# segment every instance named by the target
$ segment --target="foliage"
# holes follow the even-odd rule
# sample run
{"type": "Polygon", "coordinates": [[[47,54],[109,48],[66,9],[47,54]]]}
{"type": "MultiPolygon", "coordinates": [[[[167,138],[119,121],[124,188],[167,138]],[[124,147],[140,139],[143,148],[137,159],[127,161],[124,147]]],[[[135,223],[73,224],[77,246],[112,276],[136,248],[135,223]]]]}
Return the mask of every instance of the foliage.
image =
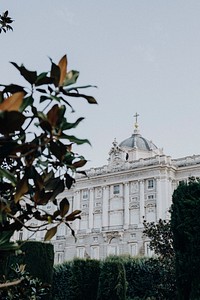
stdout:
{"type": "Polygon", "coordinates": [[[0,252],[6,251],[11,248],[10,237],[14,231],[19,230],[23,227],[33,232],[45,229],[45,240],[49,240],[55,235],[60,224],[64,223],[74,232],[68,223],[80,217],[80,209],[69,213],[69,201],[64,197],[59,204],[56,197],[64,191],[65,187],[69,189],[75,183],[74,172],[86,173],[78,170],[85,165],[87,161],[84,157],[73,152],[73,144],[79,145],[90,142],[86,139],[81,139],[69,134],[70,130],[76,128],[84,118],[79,118],[74,122],[70,122],[66,115],[67,109],[74,111],[68,100],[69,97],[86,99],[88,103],[95,104],[96,100],[91,96],[79,93],[79,89],[91,86],[78,87],[74,86],[79,75],[79,71],[67,71],[68,62],[65,54],[56,65],[51,59],[51,72],[43,72],[29,71],[24,65],[20,66],[13,62],[11,63],[31,87],[26,87],[15,84],[5,85],[1,83],[0,100],[0,234],[0,252]],[[52,201],[57,207],[52,214],[45,211],[45,205],[52,201]],[[30,225],[32,218],[37,220],[38,226],[30,225]],[[2,249],[2,240],[4,241],[2,249]]]}
{"type": "Polygon", "coordinates": [[[65,262],[65,263],[58,265],[54,266],[53,274],[52,291],[52,295],[54,300],[61,300],[70,299],[71,293],[71,287],[72,289],[70,282],[72,274],[72,262],[65,262]]]}
{"type": "Polygon", "coordinates": [[[200,224],[199,220],[200,210],[200,183],[198,179],[191,178],[189,182],[187,183],[182,182],[174,192],[173,197],[171,220],[171,225],[174,237],[174,244],[176,267],[176,275],[179,299],[200,299],[200,275],[199,271],[200,267],[200,224]]]}
{"type": "Polygon", "coordinates": [[[174,256],[173,241],[173,235],[171,229],[171,224],[170,220],[168,221],[160,219],[159,219],[158,223],[145,221],[143,222],[144,228],[144,232],[143,230],[144,235],[148,237],[150,240],[150,246],[151,250],[154,250],[155,254],[159,255],[162,258],[173,258],[174,256]]]}
{"type": "Polygon", "coordinates": [[[167,263],[156,258],[137,258],[129,256],[112,256],[103,261],[77,259],[54,267],[53,284],[52,292],[54,300],[62,300],[66,299],[70,300],[79,299],[89,299],[93,300],[98,299],[105,299],[150,300],[170,300],[176,298],[175,279],[175,274],[172,275],[171,269],[169,269],[167,263]]]}
{"type": "Polygon", "coordinates": [[[20,254],[10,256],[9,259],[9,265],[16,264],[16,263],[20,265],[21,264],[26,265],[26,271],[30,273],[32,275],[31,276],[39,278],[43,283],[52,284],[53,271],[54,255],[53,245],[52,244],[34,241],[27,241],[22,243],[20,248],[21,252],[20,254]]]}
{"type": "Polygon", "coordinates": [[[174,299],[175,294],[174,275],[172,276],[171,270],[169,270],[163,260],[162,261],[157,258],[130,258],[124,261],[124,265],[126,273],[126,279],[128,284],[127,293],[127,297],[131,298],[137,297],[140,299],[146,299],[150,297],[157,300],[174,299]]]}
{"type": "Polygon", "coordinates": [[[76,259],[73,261],[72,268],[72,276],[70,281],[71,291],[71,295],[70,299],[73,300],[92,300],[96,299],[97,295],[98,286],[100,270],[100,263],[98,260],[88,259],[76,259]]]}
{"type": "Polygon", "coordinates": [[[173,298],[176,293],[176,289],[175,266],[175,256],[173,244],[173,234],[171,228],[171,220],[162,220],[160,219],[158,223],[153,222],[149,222],[143,221],[144,228],[144,232],[143,230],[144,235],[150,239],[150,247],[158,257],[157,259],[157,263],[160,264],[161,268],[160,270],[162,274],[161,277],[162,279],[159,285],[160,286],[155,289],[159,290],[159,294],[165,299],[169,299],[173,298]]]}
{"type": "Polygon", "coordinates": [[[37,278],[32,277],[25,269],[25,265],[13,265],[12,270],[14,275],[14,279],[6,282],[0,283],[0,296],[1,300],[19,300],[17,299],[26,300],[36,300],[43,299],[43,298],[49,291],[49,286],[44,284],[37,278]]]}
{"type": "MultiPolygon", "coordinates": [[[[49,286],[48,290],[45,295],[43,295],[42,299],[49,299],[50,296],[47,292],[51,293],[50,292],[50,286],[52,285],[53,267],[54,253],[52,244],[50,244],[39,242],[27,241],[29,242],[23,242],[20,246],[20,251],[16,255],[12,254],[7,257],[3,257],[2,260],[0,279],[2,281],[16,281],[18,277],[15,277],[17,273],[12,267],[17,265],[26,266],[25,271],[33,278],[37,278],[37,281],[43,286],[49,286]]],[[[19,288],[24,285],[20,281],[19,288]]]]}
{"type": "Polygon", "coordinates": [[[5,32],[9,30],[13,30],[12,26],[10,25],[13,21],[11,17],[8,16],[8,11],[3,12],[5,13],[0,14],[0,33],[5,32]]]}
{"type": "Polygon", "coordinates": [[[67,299],[72,300],[95,300],[97,296],[100,268],[100,261],[96,260],[88,259],[87,260],[81,259],[76,259],[71,262],[65,262],[64,264],[55,266],[54,269],[53,279],[52,294],[54,300],[63,300],[67,299]]]}
{"type": "Polygon", "coordinates": [[[108,257],[103,263],[101,269],[99,280],[98,296],[97,297],[98,300],[106,300],[110,299],[121,300],[126,299],[126,286],[127,288],[125,271],[123,263],[118,259],[116,259],[113,257],[108,257]]]}

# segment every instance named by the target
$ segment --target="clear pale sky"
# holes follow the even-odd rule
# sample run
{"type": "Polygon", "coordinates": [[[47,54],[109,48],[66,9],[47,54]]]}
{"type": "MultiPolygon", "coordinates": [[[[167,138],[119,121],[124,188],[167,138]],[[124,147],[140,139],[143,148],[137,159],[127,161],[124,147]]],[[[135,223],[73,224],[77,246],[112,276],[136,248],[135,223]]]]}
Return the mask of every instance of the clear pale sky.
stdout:
{"type": "Polygon", "coordinates": [[[9,9],[9,13],[15,21],[13,25],[14,31],[0,35],[0,83],[9,83],[26,84],[21,79],[18,72],[9,62],[13,61],[19,64],[23,63],[30,70],[46,71],[50,69],[49,56],[57,63],[63,55],[67,53],[70,69],[80,70],[78,85],[92,84],[97,85],[99,89],[89,89],[86,93],[95,96],[98,102],[98,106],[88,104],[83,100],[73,100],[76,113],[68,115],[71,122],[80,116],[84,116],[86,120],[72,133],[81,138],[88,138],[93,146],[79,146],[77,150],[90,160],[87,167],[100,166],[107,163],[108,153],[112,145],[114,138],[119,142],[129,137],[133,133],[134,115],[137,111],[140,116],[138,120],[141,134],[148,139],[153,141],[159,148],[164,148],[164,153],[175,158],[196,154],[200,154],[200,6],[200,0],[100,0],[77,0],[72,1],[62,0],[53,1],[49,0],[18,0],[14,1],[4,0],[0,3],[1,12],[9,9]]]}

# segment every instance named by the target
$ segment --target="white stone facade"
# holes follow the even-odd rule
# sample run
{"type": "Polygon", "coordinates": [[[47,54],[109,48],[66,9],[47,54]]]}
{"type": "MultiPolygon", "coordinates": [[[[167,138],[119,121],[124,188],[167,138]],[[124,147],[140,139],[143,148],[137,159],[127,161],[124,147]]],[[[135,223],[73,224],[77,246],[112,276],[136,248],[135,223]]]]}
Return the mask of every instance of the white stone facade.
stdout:
{"type": "MultiPolygon", "coordinates": [[[[173,192],[181,180],[188,180],[190,176],[200,177],[200,155],[189,156],[179,159],[174,159],[163,154],[163,151],[147,140],[140,135],[136,125],[133,136],[118,145],[115,140],[109,154],[108,165],[98,168],[92,168],[86,171],[88,177],[80,175],[76,178],[76,182],[71,190],[66,190],[62,195],[61,199],[66,196],[69,201],[71,211],[78,209],[82,210],[81,220],[76,220],[70,224],[75,231],[77,239],[76,243],[69,228],[64,224],[59,227],[57,234],[52,241],[55,251],[55,264],[78,257],[89,257],[98,259],[102,259],[110,254],[151,255],[151,252],[148,246],[148,241],[143,235],[143,223],[144,219],[148,221],[158,221],[160,218],[165,219],[169,218],[169,210],[173,192]],[[133,147],[128,146],[131,138],[133,139],[133,147]]],[[[42,239],[38,235],[36,239],[42,239]]],[[[51,206],[47,209],[51,210],[51,206]]]]}

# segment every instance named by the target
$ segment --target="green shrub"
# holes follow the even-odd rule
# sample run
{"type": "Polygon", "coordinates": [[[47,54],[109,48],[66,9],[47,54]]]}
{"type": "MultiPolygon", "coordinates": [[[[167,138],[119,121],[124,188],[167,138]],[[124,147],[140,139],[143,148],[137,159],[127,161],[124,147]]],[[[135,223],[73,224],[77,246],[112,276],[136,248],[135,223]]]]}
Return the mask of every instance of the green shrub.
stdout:
{"type": "Polygon", "coordinates": [[[33,241],[28,241],[22,243],[20,248],[22,252],[22,254],[14,255],[10,256],[9,262],[9,266],[16,263],[26,265],[26,271],[29,272],[31,276],[39,278],[43,283],[52,284],[53,268],[54,256],[53,245],[48,243],[39,242],[33,241]]]}
{"type": "Polygon", "coordinates": [[[119,259],[114,257],[108,257],[102,264],[99,280],[99,284],[98,295],[97,299],[100,300],[108,300],[112,299],[119,300],[125,300],[126,298],[126,278],[124,266],[120,258],[119,259]]]}
{"type": "Polygon", "coordinates": [[[140,299],[151,299],[162,300],[169,299],[167,300],[175,299],[175,289],[174,280],[175,282],[174,270],[175,269],[171,270],[171,261],[167,262],[161,261],[155,258],[130,258],[124,261],[124,265],[126,272],[126,279],[128,284],[127,293],[127,297],[131,299],[137,298],[140,299]]]}
{"type": "Polygon", "coordinates": [[[66,263],[54,266],[53,273],[52,293],[52,298],[55,300],[63,300],[70,299],[71,295],[71,287],[70,282],[72,274],[72,262],[64,262],[66,263]]]}
{"type": "Polygon", "coordinates": [[[73,262],[72,267],[71,288],[71,295],[70,299],[73,300],[92,300],[96,299],[97,295],[99,278],[100,270],[100,261],[88,259],[87,260],[83,259],[75,259],[73,262]]]}

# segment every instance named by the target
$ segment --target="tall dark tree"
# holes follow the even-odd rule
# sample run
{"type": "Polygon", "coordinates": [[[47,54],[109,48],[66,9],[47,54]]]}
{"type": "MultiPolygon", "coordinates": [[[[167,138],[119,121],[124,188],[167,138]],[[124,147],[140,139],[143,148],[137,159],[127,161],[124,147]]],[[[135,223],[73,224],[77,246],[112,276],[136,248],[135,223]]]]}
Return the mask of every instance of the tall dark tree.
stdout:
{"type": "Polygon", "coordinates": [[[190,179],[189,183],[181,183],[175,191],[173,195],[173,201],[171,219],[171,226],[174,239],[173,244],[175,253],[176,271],[176,277],[178,289],[178,300],[189,300],[200,299],[200,251],[200,224],[199,220],[200,212],[200,180],[190,179]]]}

